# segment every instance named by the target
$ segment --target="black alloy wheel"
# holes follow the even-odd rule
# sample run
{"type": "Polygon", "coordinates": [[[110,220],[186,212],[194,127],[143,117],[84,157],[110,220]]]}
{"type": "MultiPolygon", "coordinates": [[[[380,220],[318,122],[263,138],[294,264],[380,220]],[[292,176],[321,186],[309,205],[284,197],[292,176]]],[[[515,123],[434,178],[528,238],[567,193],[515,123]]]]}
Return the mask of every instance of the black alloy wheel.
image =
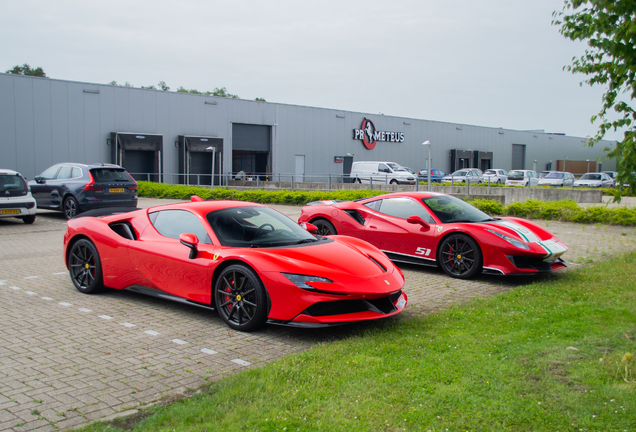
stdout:
{"type": "Polygon", "coordinates": [[[63,209],[66,219],[70,220],[78,214],[78,204],[76,199],[72,196],[69,196],[64,199],[63,205],[63,209]]]}
{"type": "Polygon", "coordinates": [[[89,294],[97,293],[103,290],[103,282],[101,262],[97,249],[90,240],[82,239],[73,244],[69,253],[68,259],[70,276],[75,287],[81,292],[89,294]]]}
{"type": "Polygon", "coordinates": [[[333,225],[333,224],[328,221],[324,219],[318,219],[310,223],[316,226],[318,230],[317,234],[322,236],[337,235],[337,231],[333,225]]]}
{"type": "Polygon", "coordinates": [[[266,323],[268,310],[266,292],[258,276],[249,267],[239,264],[228,266],[219,276],[214,291],[215,302],[220,316],[232,329],[243,331],[251,331],[261,327],[266,323]]]}
{"type": "Polygon", "coordinates": [[[481,252],[476,242],[469,236],[462,234],[454,234],[444,239],[440,248],[439,263],[445,273],[454,278],[468,279],[474,276],[481,271],[482,263],[482,257],[481,252]]]}

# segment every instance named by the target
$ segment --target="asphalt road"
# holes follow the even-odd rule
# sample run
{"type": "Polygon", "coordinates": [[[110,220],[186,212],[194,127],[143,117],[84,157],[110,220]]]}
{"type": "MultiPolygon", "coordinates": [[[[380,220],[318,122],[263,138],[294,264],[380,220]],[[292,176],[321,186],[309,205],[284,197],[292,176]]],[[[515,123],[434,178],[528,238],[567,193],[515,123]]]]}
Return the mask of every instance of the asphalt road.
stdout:
{"type": "MultiPolygon", "coordinates": [[[[40,210],[33,226],[14,219],[0,219],[0,387],[0,430],[31,431],[51,431],[67,429],[95,420],[129,414],[162,398],[175,396],[231,373],[266,364],[291,353],[306,349],[316,343],[348,337],[363,325],[383,326],[382,322],[316,330],[304,330],[270,325],[258,332],[247,334],[230,330],[214,312],[123,291],[111,291],[98,295],[83,295],[73,287],[63,261],[62,245],[66,224],[61,213],[40,210]]],[[[400,265],[406,277],[405,292],[410,296],[406,312],[393,319],[402,320],[474,298],[502,293],[528,281],[520,278],[481,277],[471,281],[455,280],[434,269],[400,265]]],[[[575,268],[624,251],[636,249],[636,234],[633,228],[546,222],[547,227],[571,248],[564,258],[575,268]]],[[[272,206],[294,219],[299,218],[300,206],[272,206]]],[[[174,201],[168,200],[140,199],[140,207],[146,207],[174,201]]],[[[567,277],[561,272],[544,278],[567,277]]]]}

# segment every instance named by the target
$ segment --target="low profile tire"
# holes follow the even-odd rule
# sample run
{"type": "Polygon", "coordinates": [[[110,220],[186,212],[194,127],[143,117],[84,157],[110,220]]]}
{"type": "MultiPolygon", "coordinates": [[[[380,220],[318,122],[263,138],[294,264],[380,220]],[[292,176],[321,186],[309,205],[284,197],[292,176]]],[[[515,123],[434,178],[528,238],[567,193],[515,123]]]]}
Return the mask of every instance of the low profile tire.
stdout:
{"type": "Polygon", "coordinates": [[[242,331],[253,331],[263,326],[267,319],[268,308],[266,291],[260,280],[253,270],[244,265],[236,264],[228,267],[220,274],[214,289],[214,299],[220,316],[231,329],[242,331]]]}
{"type": "Polygon", "coordinates": [[[440,247],[439,258],[439,263],[445,273],[452,277],[462,279],[468,279],[473,277],[482,270],[482,257],[481,252],[476,242],[469,236],[462,234],[453,234],[444,239],[440,247]]]}
{"type": "Polygon", "coordinates": [[[337,231],[333,225],[333,224],[328,221],[324,219],[317,219],[317,220],[310,222],[318,228],[317,234],[322,236],[337,235],[337,231]]]}
{"type": "Polygon", "coordinates": [[[74,218],[79,212],[79,207],[76,199],[72,196],[69,196],[64,199],[63,204],[63,211],[65,216],[67,220],[74,218]]]}
{"type": "Polygon", "coordinates": [[[104,290],[101,262],[98,251],[92,242],[86,239],[82,239],[73,244],[70,250],[68,258],[70,276],[74,285],[78,291],[88,294],[92,294],[100,292],[104,290]]]}
{"type": "Polygon", "coordinates": [[[30,215],[22,218],[23,222],[26,224],[32,224],[35,222],[36,216],[37,215],[30,215]]]}

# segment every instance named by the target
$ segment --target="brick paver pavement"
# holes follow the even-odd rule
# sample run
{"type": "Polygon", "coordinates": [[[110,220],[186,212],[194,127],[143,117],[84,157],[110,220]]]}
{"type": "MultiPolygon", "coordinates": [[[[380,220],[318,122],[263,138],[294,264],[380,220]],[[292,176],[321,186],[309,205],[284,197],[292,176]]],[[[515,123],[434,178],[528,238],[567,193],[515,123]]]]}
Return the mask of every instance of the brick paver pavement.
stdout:
{"type": "MultiPolygon", "coordinates": [[[[119,415],[152,403],[163,397],[177,395],[230,373],[266,364],[285,355],[305,349],[315,343],[345,337],[355,326],[316,330],[303,330],[269,325],[262,331],[246,334],[230,330],[214,312],[123,291],[115,291],[93,296],[77,293],[71,282],[62,259],[62,242],[66,224],[60,213],[41,211],[32,226],[10,219],[0,220],[0,430],[31,431],[52,431],[68,429],[95,420],[119,415]]],[[[466,299],[504,292],[525,281],[518,278],[480,277],[469,282],[452,279],[435,269],[401,266],[407,280],[405,290],[409,296],[408,314],[432,311],[466,299]]],[[[623,251],[636,249],[636,234],[633,228],[551,222],[544,224],[571,248],[565,257],[573,268],[623,251]]],[[[300,206],[273,206],[294,219],[300,214],[300,206]]],[[[169,201],[142,200],[139,205],[148,206],[169,201]]]]}

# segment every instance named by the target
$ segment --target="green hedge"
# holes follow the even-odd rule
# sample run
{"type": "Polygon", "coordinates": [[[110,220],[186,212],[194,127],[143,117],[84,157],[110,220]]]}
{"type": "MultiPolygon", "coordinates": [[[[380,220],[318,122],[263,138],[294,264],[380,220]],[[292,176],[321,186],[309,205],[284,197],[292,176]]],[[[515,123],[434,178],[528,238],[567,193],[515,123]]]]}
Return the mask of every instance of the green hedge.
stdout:
{"type": "MultiPolygon", "coordinates": [[[[246,201],[267,204],[279,204],[302,205],[312,201],[323,200],[344,200],[348,201],[385,194],[385,191],[361,189],[356,190],[329,191],[281,190],[251,190],[241,191],[219,187],[212,189],[202,187],[164,184],[140,181],[138,195],[144,197],[151,197],[181,199],[188,199],[194,194],[206,200],[225,200],[246,201]]],[[[574,200],[550,201],[527,200],[523,202],[518,202],[505,206],[498,201],[485,199],[469,199],[469,203],[490,215],[497,216],[515,216],[532,219],[559,220],[586,223],[598,223],[622,225],[636,225],[636,208],[609,208],[601,206],[580,207],[574,200]]]]}
{"type": "Polygon", "coordinates": [[[504,206],[500,202],[484,199],[472,199],[466,201],[492,216],[514,216],[532,219],[557,220],[585,223],[598,223],[622,225],[629,226],[636,225],[636,208],[619,207],[615,208],[609,208],[602,205],[582,207],[572,200],[552,201],[527,200],[523,202],[517,202],[504,206]]]}

